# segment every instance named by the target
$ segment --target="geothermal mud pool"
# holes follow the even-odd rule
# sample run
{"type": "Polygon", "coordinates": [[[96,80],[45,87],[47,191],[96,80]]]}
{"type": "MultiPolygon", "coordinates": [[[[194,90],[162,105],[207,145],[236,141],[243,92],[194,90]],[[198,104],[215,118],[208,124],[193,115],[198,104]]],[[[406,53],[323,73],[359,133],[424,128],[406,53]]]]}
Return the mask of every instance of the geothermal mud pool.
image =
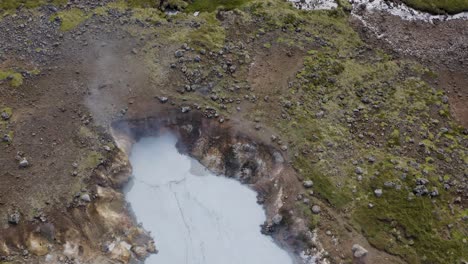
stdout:
{"type": "Polygon", "coordinates": [[[217,264],[221,263],[268,264],[285,264],[292,263],[291,256],[273,242],[272,238],[261,234],[260,229],[266,218],[263,208],[256,203],[256,193],[236,180],[212,174],[194,159],[179,153],[176,148],[177,138],[169,133],[158,137],[143,138],[133,146],[130,157],[134,177],[125,195],[138,221],[142,223],[144,228],[151,231],[160,252],[146,260],[146,264],[161,263],[181,264],[186,263],[217,264]]]}

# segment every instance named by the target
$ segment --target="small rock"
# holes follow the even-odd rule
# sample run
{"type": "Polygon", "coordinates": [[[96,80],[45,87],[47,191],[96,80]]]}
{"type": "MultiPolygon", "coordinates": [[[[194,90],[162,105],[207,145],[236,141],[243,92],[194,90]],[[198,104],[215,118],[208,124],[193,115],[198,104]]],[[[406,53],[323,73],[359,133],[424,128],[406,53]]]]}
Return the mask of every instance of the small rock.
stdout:
{"type": "Polygon", "coordinates": [[[325,114],[324,111],[320,111],[316,113],[316,117],[318,118],[322,118],[324,115],[325,114]]]}
{"type": "Polygon", "coordinates": [[[174,55],[175,55],[176,58],[179,58],[184,56],[185,51],[183,50],[177,50],[174,55]]]}
{"type": "Polygon", "coordinates": [[[181,108],[181,112],[184,113],[186,113],[190,111],[190,107],[186,106],[185,106],[181,108]]]}
{"type": "Polygon", "coordinates": [[[356,258],[364,258],[368,253],[368,252],[365,248],[358,244],[354,244],[352,247],[353,256],[356,258]]]}
{"type": "Polygon", "coordinates": [[[321,210],[320,206],[316,205],[315,205],[313,206],[312,207],[312,211],[314,214],[318,214],[322,211],[321,210]]]}
{"type": "Polygon", "coordinates": [[[82,194],[80,198],[82,200],[86,202],[91,202],[91,198],[89,194],[85,193],[86,194],[82,194]]]}
{"type": "Polygon", "coordinates": [[[394,188],[396,185],[394,182],[388,181],[384,183],[384,186],[388,188],[394,188]]]}
{"type": "Polygon", "coordinates": [[[360,167],[356,167],[355,172],[360,175],[362,175],[364,172],[364,170],[360,167]]]}
{"type": "Polygon", "coordinates": [[[6,134],[2,137],[2,141],[8,143],[10,143],[12,141],[10,136],[7,134],[6,134]]]}
{"type": "Polygon", "coordinates": [[[277,214],[273,216],[272,220],[273,224],[278,225],[282,222],[283,217],[279,214],[277,214]]]}
{"type": "Polygon", "coordinates": [[[10,114],[6,112],[2,112],[1,115],[2,119],[4,120],[8,120],[12,117],[11,116],[10,114]]]}
{"type": "Polygon", "coordinates": [[[449,100],[448,96],[444,95],[443,97],[442,95],[442,101],[445,105],[446,104],[450,101],[449,100]]]}
{"type": "Polygon", "coordinates": [[[111,148],[110,147],[106,145],[107,146],[102,147],[105,148],[103,149],[109,152],[110,150],[111,152],[111,148]]]}
{"type": "Polygon", "coordinates": [[[376,189],[375,188],[374,193],[376,197],[381,197],[383,193],[382,189],[376,189]]]}
{"type": "Polygon", "coordinates": [[[424,178],[419,178],[416,180],[416,184],[419,185],[425,185],[429,183],[429,180],[428,180],[424,178]]]}
{"type": "Polygon", "coordinates": [[[310,188],[313,187],[313,181],[309,180],[307,180],[303,182],[303,186],[306,188],[310,188]]]}
{"type": "Polygon", "coordinates": [[[164,104],[165,103],[169,100],[168,99],[167,97],[160,96],[162,97],[159,97],[159,99],[160,103],[164,104]]]}
{"type": "Polygon", "coordinates": [[[19,223],[20,219],[20,213],[17,211],[13,212],[12,214],[8,215],[8,222],[11,224],[17,225],[19,223]]]}
{"type": "Polygon", "coordinates": [[[22,158],[20,162],[19,163],[20,168],[25,168],[29,166],[29,163],[27,159],[26,158],[22,158]]]}
{"type": "Polygon", "coordinates": [[[233,65],[229,67],[229,72],[234,73],[237,69],[238,68],[234,65],[233,65]]]}

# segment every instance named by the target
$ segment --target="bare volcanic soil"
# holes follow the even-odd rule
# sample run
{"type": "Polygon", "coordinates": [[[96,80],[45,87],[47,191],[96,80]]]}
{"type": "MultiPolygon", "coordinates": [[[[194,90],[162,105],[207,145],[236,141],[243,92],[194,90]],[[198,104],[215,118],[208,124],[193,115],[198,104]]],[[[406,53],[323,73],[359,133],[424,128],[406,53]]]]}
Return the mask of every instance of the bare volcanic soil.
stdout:
{"type": "Polygon", "coordinates": [[[0,263],[136,263],[157,252],[158,241],[141,226],[132,214],[122,191],[131,176],[131,165],[128,160],[129,147],[139,138],[169,130],[179,136],[178,149],[198,160],[213,172],[238,179],[258,192],[258,199],[265,207],[268,219],[259,231],[272,236],[279,245],[295,255],[297,263],[306,263],[314,256],[318,263],[455,263],[468,259],[467,169],[468,121],[467,21],[451,21],[434,24],[404,21],[381,13],[366,14],[368,25],[340,9],[327,11],[301,11],[280,0],[242,2],[233,10],[219,9],[198,14],[182,12],[175,15],[132,1],[71,1],[63,5],[44,4],[0,12],[0,263]]]}

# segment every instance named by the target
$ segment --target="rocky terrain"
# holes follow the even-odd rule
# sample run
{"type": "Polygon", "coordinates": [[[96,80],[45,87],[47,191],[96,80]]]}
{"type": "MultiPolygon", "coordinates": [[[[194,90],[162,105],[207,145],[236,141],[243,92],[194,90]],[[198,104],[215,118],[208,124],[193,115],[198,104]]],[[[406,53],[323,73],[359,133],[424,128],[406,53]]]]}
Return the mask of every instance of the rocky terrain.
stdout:
{"type": "Polygon", "coordinates": [[[223,1],[85,1],[8,1],[0,4],[0,263],[137,263],[157,251],[157,237],[152,238],[132,215],[122,191],[132,173],[128,159],[128,146],[140,137],[167,128],[180,136],[179,150],[196,158],[214,172],[237,178],[257,190],[270,220],[262,226],[262,232],[273,236],[277,243],[297,256],[297,263],[464,263],[468,260],[468,165],[468,20],[408,21],[384,12],[367,10],[365,6],[357,10],[339,2],[333,10],[298,10],[290,3],[279,0],[236,0],[223,7],[223,1]],[[239,144],[254,147],[236,149],[239,144]]]}

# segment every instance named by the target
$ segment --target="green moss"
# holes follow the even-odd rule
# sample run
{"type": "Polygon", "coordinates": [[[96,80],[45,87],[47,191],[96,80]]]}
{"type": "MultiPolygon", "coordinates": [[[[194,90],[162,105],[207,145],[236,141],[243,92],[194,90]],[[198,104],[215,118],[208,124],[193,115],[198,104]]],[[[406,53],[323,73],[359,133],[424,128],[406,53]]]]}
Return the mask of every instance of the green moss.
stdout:
{"type": "Polygon", "coordinates": [[[403,0],[403,2],[412,7],[420,10],[435,14],[442,14],[446,13],[453,14],[465,11],[468,11],[468,0],[403,0]]]}
{"type": "Polygon", "coordinates": [[[61,5],[66,4],[67,0],[15,0],[3,0],[1,1],[0,2],[0,9],[8,10],[15,9],[16,9],[23,6],[23,7],[28,8],[34,8],[47,4],[61,5]]]}
{"type": "Polygon", "coordinates": [[[63,31],[67,31],[71,30],[75,28],[90,17],[90,15],[85,13],[85,12],[80,9],[76,8],[72,8],[70,9],[58,12],[50,18],[51,21],[55,20],[58,17],[61,21],[61,25],[60,29],[63,31]]]}
{"type": "Polygon", "coordinates": [[[390,135],[389,137],[389,141],[388,142],[390,146],[400,145],[400,130],[398,129],[394,129],[390,135]]]}
{"type": "Polygon", "coordinates": [[[226,36],[225,30],[220,23],[216,18],[214,13],[201,13],[198,19],[202,25],[197,29],[188,29],[180,30],[175,33],[170,35],[170,39],[174,41],[181,42],[185,42],[199,49],[203,48],[211,50],[219,49],[223,47],[226,36]]]}
{"type": "MultiPolygon", "coordinates": [[[[378,248],[405,258],[410,263],[458,263],[461,257],[467,257],[467,252],[460,240],[456,238],[450,239],[444,238],[440,235],[444,232],[447,220],[440,220],[438,216],[446,213],[444,208],[440,208],[429,199],[425,197],[416,197],[409,203],[404,191],[390,190],[385,190],[384,195],[379,198],[371,198],[369,202],[373,203],[375,207],[370,210],[367,206],[363,206],[357,209],[354,215],[354,219],[360,226],[371,244],[378,248]]],[[[468,235],[465,229],[464,234],[468,235]]]]}
{"type": "Polygon", "coordinates": [[[194,0],[193,3],[189,4],[187,8],[187,12],[204,11],[211,12],[217,9],[217,8],[221,8],[225,10],[231,10],[241,6],[248,2],[250,0],[194,0]]]}
{"type": "Polygon", "coordinates": [[[80,168],[79,166],[80,171],[84,171],[84,170],[96,168],[99,164],[101,164],[102,159],[104,158],[101,153],[94,151],[90,151],[84,159],[84,161],[80,163],[80,168]]]}
{"type": "Polygon", "coordinates": [[[13,70],[1,70],[0,68],[0,81],[9,80],[9,84],[13,87],[18,87],[22,85],[23,83],[23,77],[21,73],[16,72],[13,70]]]}
{"type": "Polygon", "coordinates": [[[333,206],[338,208],[342,208],[350,202],[350,197],[345,189],[341,188],[337,188],[335,184],[328,177],[318,171],[308,160],[302,157],[299,157],[294,160],[294,167],[298,169],[300,174],[307,179],[314,181],[314,192],[318,194],[321,198],[329,202],[333,206]]]}
{"type": "Polygon", "coordinates": [[[159,10],[155,8],[135,8],[131,11],[133,11],[132,18],[142,21],[150,22],[152,23],[156,23],[165,21],[164,16],[164,14],[159,10]]]}
{"type": "Polygon", "coordinates": [[[107,6],[108,8],[118,10],[119,12],[123,12],[129,8],[128,3],[126,1],[122,0],[118,0],[118,1],[108,3],[107,6]]]}
{"type": "Polygon", "coordinates": [[[127,0],[129,6],[132,7],[153,8],[158,6],[159,1],[151,0],[127,0]]]}

